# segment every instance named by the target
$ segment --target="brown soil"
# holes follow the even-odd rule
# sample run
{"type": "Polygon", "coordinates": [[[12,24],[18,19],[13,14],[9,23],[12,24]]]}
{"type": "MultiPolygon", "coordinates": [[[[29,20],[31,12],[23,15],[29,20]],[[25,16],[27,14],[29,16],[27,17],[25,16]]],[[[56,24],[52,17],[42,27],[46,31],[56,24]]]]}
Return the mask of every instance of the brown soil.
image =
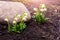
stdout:
{"type": "MultiPolygon", "coordinates": [[[[60,40],[60,5],[59,1],[57,5],[57,3],[53,4],[50,4],[46,3],[48,9],[45,13],[45,15],[48,19],[49,18],[49,20],[47,20],[47,22],[43,24],[37,24],[37,23],[32,20],[34,19],[32,19],[26,23],[27,25],[27,26],[23,32],[19,34],[20,33],[8,33],[7,26],[8,25],[0,24],[0,40],[60,40]]],[[[37,5],[33,4],[29,3],[31,4],[27,4],[26,6],[29,10],[32,15],[33,13],[34,12],[32,8],[37,7],[37,5]]]]}

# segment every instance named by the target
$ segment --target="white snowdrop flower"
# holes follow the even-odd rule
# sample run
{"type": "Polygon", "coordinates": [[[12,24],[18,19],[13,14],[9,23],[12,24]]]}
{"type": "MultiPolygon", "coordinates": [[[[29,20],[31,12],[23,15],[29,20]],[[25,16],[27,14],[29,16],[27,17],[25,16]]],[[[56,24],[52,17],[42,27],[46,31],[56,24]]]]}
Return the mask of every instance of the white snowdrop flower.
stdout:
{"type": "Polygon", "coordinates": [[[41,9],[39,10],[43,12],[44,10],[45,9],[41,9]]]}
{"type": "Polygon", "coordinates": [[[41,12],[46,11],[47,11],[47,8],[43,8],[45,9],[40,9],[40,11],[43,11],[41,12]]]}
{"type": "Polygon", "coordinates": [[[3,19],[8,22],[8,18],[3,19]]]}
{"type": "Polygon", "coordinates": [[[14,25],[16,22],[17,21],[13,21],[14,25]]]}
{"type": "Polygon", "coordinates": [[[25,13],[23,14],[26,16],[29,14],[25,13]]]}
{"type": "Polygon", "coordinates": [[[44,8],[44,11],[47,11],[47,8],[44,8]]]}
{"type": "Polygon", "coordinates": [[[44,8],[46,7],[45,4],[42,4],[41,7],[44,8]]]}
{"type": "Polygon", "coordinates": [[[22,20],[26,21],[26,20],[25,16],[22,20]]]}
{"type": "Polygon", "coordinates": [[[22,15],[17,15],[17,17],[20,17],[22,15]]]}
{"type": "Polygon", "coordinates": [[[19,19],[17,18],[17,17],[13,19],[15,20],[19,19]]]}
{"type": "Polygon", "coordinates": [[[34,11],[37,11],[37,8],[33,8],[34,11]]]}
{"type": "Polygon", "coordinates": [[[36,14],[35,12],[34,14],[36,14]]]}
{"type": "Polygon", "coordinates": [[[27,16],[24,16],[24,18],[27,18],[27,16]]]}

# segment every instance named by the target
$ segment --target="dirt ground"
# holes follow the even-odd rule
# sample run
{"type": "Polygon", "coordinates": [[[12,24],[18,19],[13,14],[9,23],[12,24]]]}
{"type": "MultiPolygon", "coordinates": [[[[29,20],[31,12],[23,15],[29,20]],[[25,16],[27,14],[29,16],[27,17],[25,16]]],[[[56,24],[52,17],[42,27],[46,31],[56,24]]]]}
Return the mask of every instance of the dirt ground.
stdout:
{"type": "MultiPolygon", "coordinates": [[[[38,24],[33,21],[33,19],[32,19],[26,23],[27,25],[27,26],[23,32],[19,34],[20,33],[8,33],[7,27],[8,26],[4,24],[0,24],[0,40],[60,40],[60,1],[58,0],[54,1],[56,0],[51,0],[49,1],[47,0],[44,2],[41,3],[45,3],[47,7],[48,10],[45,12],[45,16],[50,19],[48,20],[47,21],[47,22],[43,24],[38,24]],[[47,1],[49,2],[46,2],[47,1]]],[[[33,8],[38,6],[39,3],[35,4],[36,3],[29,3],[31,4],[28,3],[27,5],[25,4],[28,9],[32,15],[34,11],[33,12],[33,8]]]]}

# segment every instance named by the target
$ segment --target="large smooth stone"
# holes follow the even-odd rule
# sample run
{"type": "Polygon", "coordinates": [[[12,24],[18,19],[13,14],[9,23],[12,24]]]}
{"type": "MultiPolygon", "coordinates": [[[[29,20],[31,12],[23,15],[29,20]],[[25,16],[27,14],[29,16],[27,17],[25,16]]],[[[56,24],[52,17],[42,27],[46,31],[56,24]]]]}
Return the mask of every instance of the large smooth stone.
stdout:
{"type": "MultiPolygon", "coordinates": [[[[25,6],[25,5],[19,2],[10,2],[4,1],[0,1],[0,24],[1,22],[4,23],[6,21],[4,20],[6,16],[8,16],[9,22],[12,23],[13,21],[13,17],[17,14],[23,15],[21,14],[24,12],[26,12],[28,14],[26,22],[27,21],[31,18],[31,16],[29,12],[25,6]]],[[[19,20],[16,21],[19,22],[20,18],[19,20]]]]}

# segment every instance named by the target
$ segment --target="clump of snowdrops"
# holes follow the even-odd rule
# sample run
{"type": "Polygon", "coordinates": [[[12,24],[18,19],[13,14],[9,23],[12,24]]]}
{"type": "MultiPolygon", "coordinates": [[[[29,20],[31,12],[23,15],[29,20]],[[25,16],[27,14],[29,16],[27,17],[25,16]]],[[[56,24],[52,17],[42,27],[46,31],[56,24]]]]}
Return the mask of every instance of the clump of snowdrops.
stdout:
{"type": "Polygon", "coordinates": [[[17,14],[14,18],[12,26],[8,21],[9,21],[8,17],[7,16],[4,20],[8,23],[8,32],[15,32],[20,33],[26,28],[26,24],[23,22],[25,21],[27,17],[27,13],[24,12],[22,15],[17,14]],[[20,18],[20,22],[18,24],[17,22],[18,18],[20,18]]]}
{"type": "Polygon", "coordinates": [[[45,11],[47,11],[46,5],[44,4],[40,4],[38,8],[35,8],[33,9],[35,12],[33,16],[34,21],[36,21],[38,23],[45,23],[46,22],[46,18],[44,14],[45,11]]]}

